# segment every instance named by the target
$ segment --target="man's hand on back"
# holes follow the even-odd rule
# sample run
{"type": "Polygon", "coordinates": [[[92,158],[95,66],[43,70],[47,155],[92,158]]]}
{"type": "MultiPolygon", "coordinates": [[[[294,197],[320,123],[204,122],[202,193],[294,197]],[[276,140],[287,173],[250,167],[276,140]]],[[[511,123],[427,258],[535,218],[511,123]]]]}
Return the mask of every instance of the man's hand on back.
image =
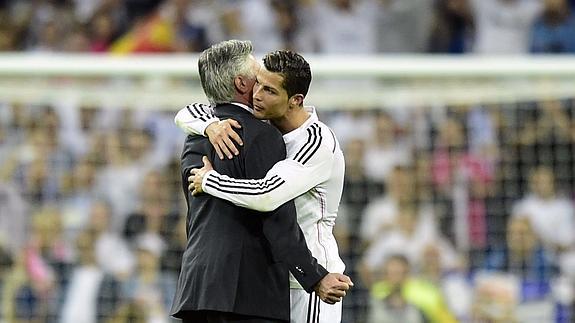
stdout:
{"type": "Polygon", "coordinates": [[[354,284],[349,277],[345,275],[337,273],[329,273],[315,286],[315,291],[322,301],[329,304],[335,304],[336,302],[340,302],[345,295],[347,290],[354,284]]]}
{"type": "Polygon", "coordinates": [[[207,172],[213,169],[213,167],[209,160],[206,156],[203,156],[202,160],[205,165],[201,168],[195,168],[190,171],[191,175],[188,178],[189,185],[188,188],[192,193],[193,197],[203,192],[202,186],[202,182],[204,177],[207,172]]]}
{"type": "Polygon", "coordinates": [[[243,142],[239,135],[235,132],[234,128],[241,128],[241,125],[236,120],[230,119],[212,123],[206,127],[205,132],[206,135],[213,146],[219,158],[224,160],[224,155],[231,159],[232,159],[234,155],[238,155],[239,152],[233,141],[242,146],[243,142]]]}

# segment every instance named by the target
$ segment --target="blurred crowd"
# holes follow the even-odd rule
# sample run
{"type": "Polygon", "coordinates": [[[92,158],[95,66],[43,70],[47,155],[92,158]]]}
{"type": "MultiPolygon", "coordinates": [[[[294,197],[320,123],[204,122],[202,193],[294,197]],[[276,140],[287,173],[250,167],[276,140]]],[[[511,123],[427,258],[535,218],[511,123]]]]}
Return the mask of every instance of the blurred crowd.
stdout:
{"type": "MultiPolygon", "coordinates": [[[[575,99],[491,105],[449,106],[391,106],[349,110],[319,107],[319,115],[337,134],[346,156],[345,186],[335,233],[349,274],[357,284],[344,301],[344,323],[431,322],[574,322],[575,304],[575,99]]],[[[170,322],[168,314],[185,245],[185,206],[179,162],[184,135],[173,123],[173,111],[108,105],[80,105],[64,101],[40,106],[0,101],[0,322],[170,322]]],[[[0,0],[0,51],[33,52],[138,53],[197,52],[222,39],[251,39],[259,54],[284,47],[307,53],[357,54],[396,53],[466,53],[499,54],[575,52],[575,1],[563,0],[31,0],[0,0]]]]}
{"type": "Polygon", "coordinates": [[[0,0],[0,51],[118,53],[198,52],[212,44],[227,39],[248,39],[253,41],[257,54],[279,49],[291,49],[299,52],[340,54],[407,53],[470,53],[491,54],[550,53],[575,53],[575,19],[572,12],[575,5],[574,0],[0,0]]]}
{"type": "MultiPolygon", "coordinates": [[[[573,322],[575,267],[575,99],[503,105],[390,107],[348,111],[319,109],[320,115],[339,137],[346,159],[345,189],[335,232],[347,270],[357,284],[344,301],[344,323],[406,322],[573,322]]],[[[39,106],[4,101],[0,108],[0,322],[169,322],[168,314],[185,244],[185,208],[178,159],[185,136],[173,123],[173,112],[105,106],[78,106],[65,103],[39,106]]]]}
{"type": "Polygon", "coordinates": [[[107,110],[100,107],[45,106],[41,107],[4,103],[0,109],[0,246],[1,251],[0,272],[0,322],[166,322],[180,266],[180,255],[186,243],[185,213],[179,168],[179,151],[183,136],[174,126],[172,113],[154,113],[144,116],[137,110],[107,110]]]}
{"type": "Polygon", "coordinates": [[[358,310],[351,322],[569,322],[573,319],[575,264],[575,215],[574,211],[575,165],[575,125],[573,100],[549,101],[502,105],[394,107],[383,111],[337,112],[327,119],[345,147],[346,165],[346,181],[336,234],[353,277],[359,278],[365,293],[356,291],[356,304],[369,304],[366,311],[358,310]]]}

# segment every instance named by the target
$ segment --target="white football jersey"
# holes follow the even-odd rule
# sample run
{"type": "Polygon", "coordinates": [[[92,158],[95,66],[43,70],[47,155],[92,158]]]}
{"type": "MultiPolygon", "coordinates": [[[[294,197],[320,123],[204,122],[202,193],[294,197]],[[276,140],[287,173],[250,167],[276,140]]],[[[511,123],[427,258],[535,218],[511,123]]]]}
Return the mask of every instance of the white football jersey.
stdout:
{"type": "MultiPolygon", "coordinates": [[[[310,115],[307,121],[298,128],[283,136],[287,151],[287,159],[276,163],[262,179],[235,179],[218,173],[214,170],[207,172],[203,179],[202,186],[204,192],[229,201],[239,206],[264,212],[271,211],[288,201],[294,199],[298,222],[305,236],[307,244],[313,256],[330,272],[343,273],[345,266],[339,255],[338,248],[333,232],[343,188],[345,163],[343,153],[335,136],[331,129],[319,120],[313,107],[306,107],[310,115]]],[[[178,111],[175,121],[187,133],[201,134],[210,123],[217,120],[206,106],[195,104],[178,111]]],[[[290,281],[291,288],[302,288],[291,274],[290,281]]]]}

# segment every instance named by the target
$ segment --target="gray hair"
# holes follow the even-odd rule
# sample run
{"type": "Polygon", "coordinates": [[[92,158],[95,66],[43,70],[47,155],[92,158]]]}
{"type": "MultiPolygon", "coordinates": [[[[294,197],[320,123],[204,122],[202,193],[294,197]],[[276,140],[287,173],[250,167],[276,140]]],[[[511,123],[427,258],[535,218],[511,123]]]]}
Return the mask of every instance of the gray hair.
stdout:
{"type": "Polygon", "coordinates": [[[255,77],[255,73],[251,69],[248,60],[253,50],[253,47],[250,41],[228,40],[213,45],[201,53],[198,62],[199,73],[202,87],[209,101],[212,105],[231,102],[235,94],[234,77],[241,75],[251,77],[255,77]]]}

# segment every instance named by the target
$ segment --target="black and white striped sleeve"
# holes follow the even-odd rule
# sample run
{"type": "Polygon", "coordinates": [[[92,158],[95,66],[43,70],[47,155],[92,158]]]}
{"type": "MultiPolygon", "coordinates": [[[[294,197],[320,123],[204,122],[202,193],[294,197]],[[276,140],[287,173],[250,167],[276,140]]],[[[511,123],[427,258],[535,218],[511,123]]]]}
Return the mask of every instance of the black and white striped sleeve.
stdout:
{"type": "Polygon", "coordinates": [[[267,173],[263,179],[237,179],[222,175],[213,170],[208,172],[203,178],[202,187],[203,191],[209,194],[229,201],[239,206],[259,211],[266,212],[274,210],[286,202],[293,199],[325,181],[330,177],[334,160],[333,152],[324,145],[310,146],[309,152],[301,154],[298,159],[288,159],[277,162],[267,173]]]}
{"type": "Polygon", "coordinates": [[[175,117],[174,121],[178,127],[182,129],[185,133],[190,134],[200,135],[204,136],[206,127],[214,122],[220,121],[220,119],[214,115],[212,107],[201,103],[193,103],[179,110],[175,117]]]}

